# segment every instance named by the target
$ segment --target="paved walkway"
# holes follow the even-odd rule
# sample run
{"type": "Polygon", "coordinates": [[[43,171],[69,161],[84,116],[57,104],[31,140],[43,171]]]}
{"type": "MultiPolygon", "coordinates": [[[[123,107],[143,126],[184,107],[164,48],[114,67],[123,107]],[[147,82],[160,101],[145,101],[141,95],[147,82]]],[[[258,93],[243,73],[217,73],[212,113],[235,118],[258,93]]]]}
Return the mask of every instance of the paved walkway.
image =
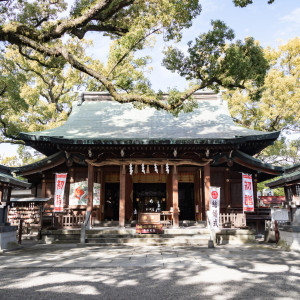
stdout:
{"type": "Polygon", "coordinates": [[[286,252],[273,246],[251,245],[236,246],[230,245],[222,246],[212,249],[205,247],[166,247],[158,246],[112,247],[69,245],[27,245],[23,249],[7,252],[0,256],[0,299],[154,299],[299,299],[300,291],[300,254],[296,252],[286,252]]]}

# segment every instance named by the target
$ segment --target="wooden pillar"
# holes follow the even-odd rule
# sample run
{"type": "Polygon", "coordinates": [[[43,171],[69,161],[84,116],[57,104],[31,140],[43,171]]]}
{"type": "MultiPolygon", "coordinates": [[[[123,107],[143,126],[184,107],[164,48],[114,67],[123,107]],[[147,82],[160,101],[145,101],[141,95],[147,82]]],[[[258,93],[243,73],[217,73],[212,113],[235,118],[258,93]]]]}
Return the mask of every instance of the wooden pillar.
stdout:
{"type": "Polygon", "coordinates": [[[172,188],[173,190],[172,183],[172,174],[167,174],[167,180],[166,185],[167,193],[166,206],[166,210],[168,211],[171,209],[169,208],[173,206],[173,197],[172,188]]]}
{"type": "Polygon", "coordinates": [[[99,207],[96,212],[96,218],[97,222],[100,222],[102,220],[101,215],[101,207],[102,203],[101,194],[102,185],[101,184],[102,174],[101,169],[98,168],[97,171],[97,178],[96,182],[100,184],[100,203],[99,207]]]}
{"type": "Polygon", "coordinates": [[[178,228],[179,226],[179,220],[178,201],[178,176],[176,166],[173,167],[172,178],[172,189],[173,207],[173,226],[174,228],[178,228]]]}
{"type": "Polygon", "coordinates": [[[100,221],[104,220],[105,204],[105,178],[104,169],[102,168],[100,183],[101,183],[100,198],[101,217],[100,221]]]}
{"type": "Polygon", "coordinates": [[[194,187],[195,197],[195,217],[196,221],[201,221],[202,219],[202,192],[201,173],[201,169],[198,169],[195,173],[194,187]]]}
{"type": "Polygon", "coordinates": [[[230,187],[231,183],[230,182],[230,171],[227,167],[226,169],[225,176],[226,179],[225,184],[225,192],[224,194],[225,198],[225,202],[226,210],[228,213],[228,208],[232,207],[231,206],[231,202],[230,187]]]}
{"type": "Polygon", "coordinates": [[[87,206],[85,223],[87,228],[91,228],[90,227],[92,215],[93,205],[93,193],[94,175],[94,167],[90,164],[88,164],[88,193],[87,206]]]}
{"type": "Polygon", "coordinates": [[[125,165],[121,165],[120,168],[120,190],[119,209],[119,226],[121,227],[125,227],[125,208],[126,190],[126,172],[125,165]]]}
{"type": "Polygon", "coordinates": [[[258,207],[258,203],[257,192],[257,174],[256,174],[252,177],[254,177],[253,180],[253,190],[254,202],[254,206],[255,208],[258,207]]]}
{"type": "Polygon", "coordinates": [[[42,180],[42,187],[41,196],[44,198],[46,198],[46,181],[44,177],[42,180]]]}
{"type": "MultiPolygon", "coordinates": [[[[209,210],[210,194],[209,196],[210,188],[210,164],[208,164],[204,166],[204,190],[205,208],[205,213],[209,210]]],[[[206,213],[202,218],[206,220],[206,213]]]]}
{"type": "Polygon", "coordinates": [[[132,220],[133,218],[133,182],[132,175],[128,174],[126,174],[126,187],[125,206],[125,220],[132,220]]]}
{"type": "Polygon", "coordinates": [[[90,164],[88,164],[88,194],[87,207],[87,211],[92,212],[93,208],[93,193],[94,175],[94,167],[90,164]]]}

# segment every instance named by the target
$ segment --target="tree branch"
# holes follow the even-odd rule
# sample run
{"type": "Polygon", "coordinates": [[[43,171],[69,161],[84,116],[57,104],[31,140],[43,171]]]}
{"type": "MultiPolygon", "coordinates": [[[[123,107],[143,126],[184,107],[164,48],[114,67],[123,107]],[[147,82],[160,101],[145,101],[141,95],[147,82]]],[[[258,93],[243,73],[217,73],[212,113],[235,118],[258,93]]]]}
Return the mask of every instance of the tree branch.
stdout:
{"type": "MultiPolygon", "coordinates": [[[[91,21],[98,18],[99,14],[109,8],[114,1],[110,0],[98,0],[94,5],[80,16],[76,18],[63,21],[59,25],[55,24],[48,33],[39,36],[39,41],[47,42],[54,39],[59,38],[65,33],[69,31],[70,32],[75,29],[82,27],[86,25],[91,21]]],[[[125,7],[133,3],[136,0],[124,0],[117,4],[112,5],[112,14],[113,14],[125,7]]],[[[103,19],[105,20],[109,19],[111,15],[109,11],[105,19],[105,14],[103,14],[103,19]]]]}
{"type": "Polygon", "coordinates": [[[80,29],[76,28],[71,31],[71,33],[80,39],[83,39],[86,33],[94,31],[95,32],[109,32],[114,34],[118,36],[122,36],[128,32],[128,30],[127,28],[123,28],[111,25],[96,25],[90,24],[92,25],[87,25],[80,29]]]}
{"type": "Polygon", "coordinates": [[[19,53],[23,56],[29,60],[38,62],[41,66],[48,68],[55,69],[59,68],[58,66],[54,66],[47,64],[46,64],[39,59],[31,56],[22,51],[22,46],[20,45],[18,45],[19,53]]]}
{"type": "Polygon", "coordinates": [[[109,73],[107,77],[111,76],[110,75],[115,69],[129,54],[137,45],[143,41],[148,37],[158,31],[161,30],[161,27],[150,32],[140,39],[133,44],[127,51],[118,61],[114,66],[109,73]]]}

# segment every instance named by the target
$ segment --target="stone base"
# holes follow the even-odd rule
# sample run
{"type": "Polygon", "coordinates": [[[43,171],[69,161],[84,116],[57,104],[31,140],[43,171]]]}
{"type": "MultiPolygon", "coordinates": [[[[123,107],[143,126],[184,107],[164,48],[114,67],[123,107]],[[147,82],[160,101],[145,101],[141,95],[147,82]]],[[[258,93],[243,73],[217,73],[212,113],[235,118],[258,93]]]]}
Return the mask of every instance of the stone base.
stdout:
{"type": "Polygon", "coordinates": [[[255,233],[253,230],[241,229],[223,229],[216,233],[216,240],[217,244],[221,245],[230,244],[236,244],[253,243],[255,240],[255,233]]]}
{"type": "Polygon", "coordinates": [[[299,225],[297,226],[290,225],[286,226],[283,226],[283,227],[279,229],[280,237],[280,241],[284,243],[292,250],[300,251],[300,227],[299,225]]]}
{"type": "Polygon", "coordinates": [[[17,238],[16,236],[17,226],[0,226],[0,251],[14,249],[18,247],[17,238]]]}

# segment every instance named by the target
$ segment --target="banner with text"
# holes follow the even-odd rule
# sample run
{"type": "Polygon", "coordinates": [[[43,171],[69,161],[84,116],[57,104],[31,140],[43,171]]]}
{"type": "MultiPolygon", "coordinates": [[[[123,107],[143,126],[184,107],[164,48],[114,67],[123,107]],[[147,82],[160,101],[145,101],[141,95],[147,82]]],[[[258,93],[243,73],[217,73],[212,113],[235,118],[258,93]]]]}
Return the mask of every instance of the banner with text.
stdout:
{"type": "Polygon", "coordinates": [[[54,212],[62,212],[63,210],[63,204],[64,192],[66,183],[67,173],[56,173],[55,176],[55,185],[54,204],[54,212]]]}
{"type": "Polygon", "coordinates": [[[212,229],[217,230],[219,229],[219,222],[220,204],[220,187],[212,187],[211,185],[210,190],[210,215],[211,219],[210,220],[212,229]]]}
{"type": "Polygon", "coordinates": [[[243,199],[243,212],[254,212],[254,206],[253,187],[252,176],[253,175],[249,174],[242,173],[242,181],[243,199]]]}

